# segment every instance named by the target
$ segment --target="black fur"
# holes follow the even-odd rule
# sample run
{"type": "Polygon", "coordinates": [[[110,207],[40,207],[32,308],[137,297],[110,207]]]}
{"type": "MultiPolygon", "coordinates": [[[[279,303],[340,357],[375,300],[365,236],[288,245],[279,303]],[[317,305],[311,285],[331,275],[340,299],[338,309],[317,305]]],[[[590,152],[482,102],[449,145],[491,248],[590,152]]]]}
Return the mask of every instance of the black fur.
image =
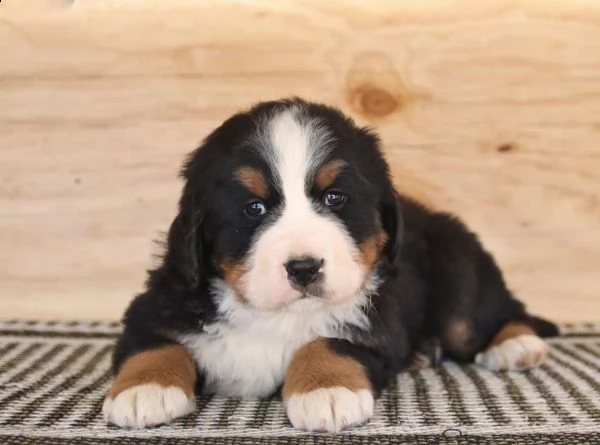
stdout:
{"type": "MultiPolygon", "coordinates": [[[[554,324],[529,315],[508,289],[500,270],[474,234],[455,216],[430,210],[396,192],[389,177],[388,167],[379,149],[379,141],[371,131],[359,128],[335,109],[296,100],[261,103],[249,111],[230,118],[204,141],[202,148],[191,154],[182,172],[185,182],[178,214],[169,230],[166,252],[160,266],[150,272],[146,291],[133,301],[124,318],[125,330],[118,343],[114,356],[115,371],[132,354],[173,342],[179,334],[201,332],[202,327],[219,316],[208,288],[208,278],[220,275],[219,262],[224,259],[239,258],[247,253],[253,236],[265,227],[241,217],[239,210],[252,197],[232,183],[231,176],[235,166],[252,165],[268,173],[268,169],[244,141],[262,117],[294,104],[302,104],[307,118],[319,117],[336,136],[334,156],[345,160],[350,167],[345,169],[335,183],[353,197],[353,201],[336,214],[357,243],[376,233],[380,223],[389,238],[379,265],[383,281],[368,313],[372,326],[367,332],[351,327],[353,341],[330,339],[328,344],[336,352],[354,357],[365,365],[375,388],[382,389],[393,375],[408,366],[411,355],[424,339],[434,339],[442,344],[444,355],[462,360],[470,360],[487,345],[502,326],[512,320],[530,324],[541,336],[557,335],[554,324]],[[467,323],[472,330],[468,340],[457,344],[447,337],[449,324],[458,320],[467,323]]],[[[274,186],[269,189],[268,204],[276,209],[283,200],[274,186]]]]}

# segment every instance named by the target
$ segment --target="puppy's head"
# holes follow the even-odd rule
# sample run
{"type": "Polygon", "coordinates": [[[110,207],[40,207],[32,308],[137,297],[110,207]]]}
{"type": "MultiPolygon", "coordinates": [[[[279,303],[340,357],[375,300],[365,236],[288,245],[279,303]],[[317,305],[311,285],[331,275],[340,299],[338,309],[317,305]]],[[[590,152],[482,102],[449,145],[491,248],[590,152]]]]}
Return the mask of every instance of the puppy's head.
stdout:
{"type": "Polygon", "coordinates": [[[340,304],[361,293],[375,275],[377,266],[382,261],[392,261],[396,254],[402,227],[397,199],[389,177],[388,167],[378,147],[378,139],[369,131],[358,127],[335,109],[296,100],[261,103],[246,112],[233,116],[207,137],[202,146],[189,157],[182,174],[186,182],[180,204],[180,212],[171,227],[164,267],[184,285],[195,287],[203,285],[213,278],[220,278],[234,290],[239,301],[261,310],[279,310],[307,298],[324,305],[340,304]]]}

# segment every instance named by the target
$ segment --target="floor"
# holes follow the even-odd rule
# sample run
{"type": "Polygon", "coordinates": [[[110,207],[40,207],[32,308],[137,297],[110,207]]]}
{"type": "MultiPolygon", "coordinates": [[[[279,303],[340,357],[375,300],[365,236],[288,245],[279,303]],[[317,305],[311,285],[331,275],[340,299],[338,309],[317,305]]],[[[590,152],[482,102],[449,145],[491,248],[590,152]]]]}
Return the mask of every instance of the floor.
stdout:
{"type": "Polygon", "coordinates": [[[101,414],[103,401],[111,382],[110,358],[118,327],[102,323],[34,323],[8,323],[0,321],[0,381],[4,382],[0,404],[0,442],[7,445],[57,445],[123,443],[130,445],[187,445],[191,443],[208,443],[216,445],[244,444],[248,445],[282,443],[301,445],[325,444],[329,445],[379,443],[388,445],[413,444],[424,445],[457,444],[564,445],[600,443],[600,325],[572,326],[562,337],[549,340],[550,356],[542,366],[527,372],[492,372],[478,365],[463,365],[447,360],[433,368],[400,373],[376,401],[372,420],[364,425],[351,428],[334,436],[322,433],[307,434],[291,427],[280,398],[257,401],[222,397],[198,396],[195,413],[159,428],[127,429],[107,426],[101,414]]]}

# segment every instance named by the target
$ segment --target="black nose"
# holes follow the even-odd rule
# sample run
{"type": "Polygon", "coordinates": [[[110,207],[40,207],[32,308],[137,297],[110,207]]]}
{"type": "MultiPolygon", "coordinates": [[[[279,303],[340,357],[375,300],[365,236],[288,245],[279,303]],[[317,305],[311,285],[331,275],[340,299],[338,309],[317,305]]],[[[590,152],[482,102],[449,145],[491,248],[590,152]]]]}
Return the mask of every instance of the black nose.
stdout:
{"type": "Polygon", "coordinates": [[[305,258],[301,259],[289,260],[285,265],[286,270],[288,274],[288,279],[295,284],[304,287],[312,283],[318,279],[320,270],[323,264],[323,260],[318,260],[314,258],[305,258]]]}

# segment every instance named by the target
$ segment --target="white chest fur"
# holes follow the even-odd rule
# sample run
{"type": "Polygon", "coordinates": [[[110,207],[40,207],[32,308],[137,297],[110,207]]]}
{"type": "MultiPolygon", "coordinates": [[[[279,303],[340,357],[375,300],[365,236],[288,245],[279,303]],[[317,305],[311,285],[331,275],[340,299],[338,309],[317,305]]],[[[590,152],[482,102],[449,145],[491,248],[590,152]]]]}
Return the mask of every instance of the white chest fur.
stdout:
{"type": "Polygon", "coordinates": [[[343,338],[347,335],[344,326],[353,325],[364,328],[368,327],[368,320],[361,308],[367,296],[361,295],[341,305],[327,306],[320,301],[308,300],[299,301],[282,312],[268,312],[258,311],[239,303],[231,291],[219,282],[217,287],[223,321],[205,326],[204,333],[184,336],[179,339],[192,353],[199,367],[205,373],[205,391],[221,395],[249,398],[263,397],[271,394],[282,384],[288,366],[294,353],[302,346],[310,341],[320,337],[331,338],[343,338]]]}

